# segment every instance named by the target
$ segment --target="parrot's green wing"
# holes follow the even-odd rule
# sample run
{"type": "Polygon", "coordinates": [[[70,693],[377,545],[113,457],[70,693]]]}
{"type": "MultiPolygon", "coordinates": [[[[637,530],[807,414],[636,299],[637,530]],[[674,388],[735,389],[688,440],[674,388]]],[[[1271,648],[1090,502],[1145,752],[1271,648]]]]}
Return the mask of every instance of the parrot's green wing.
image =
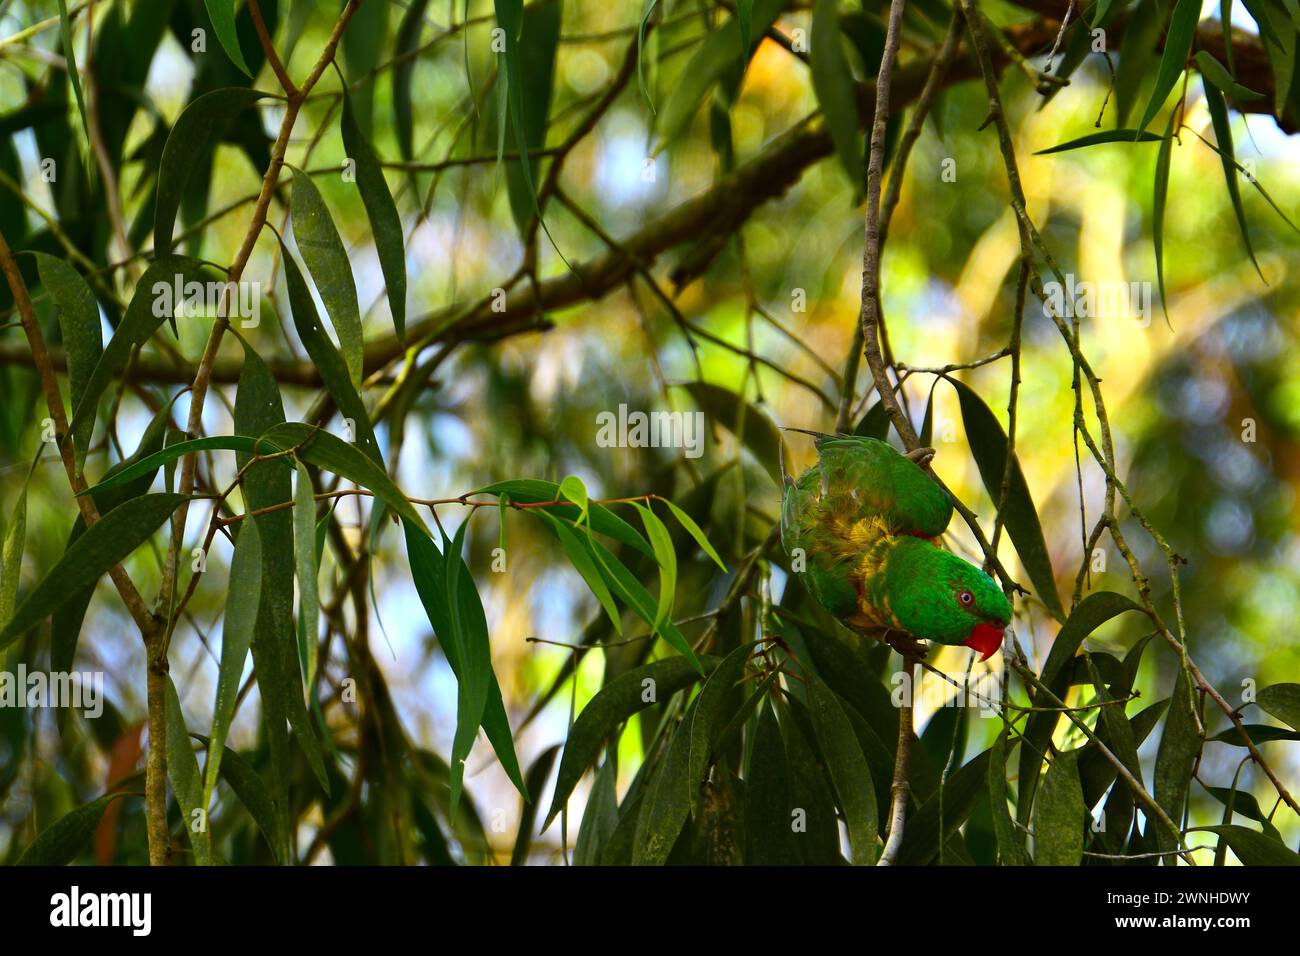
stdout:
{"type": "Polygon", "coordinates": [[[855,518],[878,516],[886,522],[891,532],[936,537],[948,527],[952,513],[952,504],[948,496],[916,463],[900,454],[886,442],[867,437],[839,436],[818,441],[820,484],[822,492],[836,498],[835,507],[848,510],[855,518]]]}
{"type": "Polygon", "coordinates": [[[935,537],[945,530],[952,515],[952,504],[945,492],[917,465],[884,442],[872,438],[851,436],[827,436],[818,438],[819,462],[786,488],[782,509],[782,540],[788,554],[800,547],[808,557],[805,581],[822,604],[834,614],[850,614],[859,599],[849,573],[860,556],[841,539],[843,526],[869,517],[879,517],[888,533],[935,537]]]}

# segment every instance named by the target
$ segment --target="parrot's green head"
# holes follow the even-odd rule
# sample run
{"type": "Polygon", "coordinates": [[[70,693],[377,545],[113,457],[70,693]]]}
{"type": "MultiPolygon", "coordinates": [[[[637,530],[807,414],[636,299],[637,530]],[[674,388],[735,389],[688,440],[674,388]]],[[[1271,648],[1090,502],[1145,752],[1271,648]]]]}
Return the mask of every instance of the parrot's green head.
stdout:
{"type": "Polygon", "coordinates": [[[1005,630],[1011,620],[1012,606],[990,575],[961,558],[926,541],[911,539],[901,561],[891,562],[888,574],[889,603],[895,617],[907,632],[916,638],[948,645],[965,645],[977,650],[985,660],[1000,648],[1005,630]]]}

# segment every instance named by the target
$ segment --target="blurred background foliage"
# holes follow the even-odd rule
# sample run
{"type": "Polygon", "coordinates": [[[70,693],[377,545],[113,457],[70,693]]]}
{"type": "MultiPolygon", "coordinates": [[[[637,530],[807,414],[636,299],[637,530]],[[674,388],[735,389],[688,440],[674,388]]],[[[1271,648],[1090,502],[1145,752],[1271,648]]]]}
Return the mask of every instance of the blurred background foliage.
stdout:
{"type": "MultiPolygon", "coordinates": [[[[1013,64],[1001,84],[1032,215],[1066,272],[1096,283],[1145,283],[1151,312],[1084,318],[1080,341],[1103,384],[1122,471],[1137,502],[1179,555],[1187,640],[1204,672],[1229,699],[1300,674],[1300,343],[1300,239],[1253,188],[1242,193],[1262,280],[1242,244],[1218,155],[1188,130],[1174,146],[1163,235],[1167,325],[1159,301],[1151,236],[1156,143],[1116,143],[1042,156],[1037,151],[1115,124],[1108,57],[1088,54],[1050,100],[1013,64]]],[[[597,446],[597,414],[617,408],[694,410],[690,381],[721,385],[781,425],[830,430],[861,297],[862,189],[828,151],[789,175],[790,187],[723,230],[682,237],[645,264],[673,307],[640,275],[591,301],[583,292],[517,327],[485,321],[463,335],[434,338],[410,363],[367,364],[369,405],[392,392],[376,427],[394,478],[410,497],[453,498],[504,478],[581,476],[594,499],[662,493],[693,513],[733,572],[755,556],[779,509],[773,459],[753,454],[764,420],[750,422],[744,451],[717,406],[710,406],[704,453],[597,446]]],[[[611,250],[601,236],[632,237],[767,151],[820,110],[805,52],[813,8],[790,1],[740,77],[709,88],[676,137],[663,138],[675,93],[690,83],[694,53],[734,17],[735,3],[659,3],[637,64],[637,4],[549,0],[526,5],[526,31],[557,29],[549,107],[533,145],[541,185],[558,148],[568,152],[539,237],[516,161],[499,165],[491,4],[365,2],[347,29],[340,58],[362,125],[382,159],[405,226],[410,323],[450,314],[504,286],[563,280],[611,250]]],[[[674,652],[626,614],[622,644],[554,540],[522,513],[479,513],[469,532],[467,557],[487,615],[495,670],[537,807],[524,804],[482,737],[467,760],[466,798],[450,819],[446,763],[456,722],[456,683],[412,585],[400,534],[386,529],[373,545],[367,595],[338,555],[364,549],[370,503],[345,497],[335,507],[320,580],[327,616],[320,693],[333,787],[325,798],[296,750],[291,772],[296,859],[312,862],[556,862],[572,854],[593,778],[576,787],[567,818],[536,836],[569,722],[617,674],[674,652]],[[491,567],[500,533],[508,538],[508,571],[491,567]],[[586,655],[548,642],[609,645],[586,655]],[[348,678],[365,687],[362,704],[346,696],[348,678]]],[[[1002,349],[1012,329],[1019,245],[982,85],[959,63],[914,148],[883,260],[884,309],[894,356],[912,368],[971,362],[1002,349]]],[[[0,225],[13,249],[79,250],[111,329],[134,283],[108,220],[103,177],[91,172],[60,44],[56,3],[0,0],[0,225]],[[39,160],[59,157],[57,181],[42,181],[39,160]]],[[[157,161],[169,127],[201,91],[249,83],[209,35],[205,53],[191,51],[191,32],[209,23],[199,0],[103,0],[94,4],[94,43],[87,43],[89,6],[72,4],[73,38],[94,95],[133,250],[148,249],[157,161]]],[[[96,721],[32,710],[0,709],[0,858],[13,860],[40,830],[141,765],[144,650],[114,591],[102,581],[87,616],[75,664],[106,673],[106,714],[96,721]]],[[[1071,357],[1033,298],[1025,313],[1017,449],[1066,598],[1083,555],[1079,506],[1095,519],[1105,487],[1095,465],[1076,473],[1071,357]]],[[[284,104],[264,98],[200,156],[181,210],[185,252],[226,264],[242,240],[284,104]]],[[[330,72],[307,100],[287,160],[312,172],[349,250],[369,343],[392,341],[391,318],[369,224],[356,186],[339,175],[338,77],[330,72]]],[[[93,473],[131,452],[152,415],[192,376],[212,322],[201,317],[155,336],[113,394],[112,434],[96,432],[93,473]]],[[[38,442],[45,406],[5,289],[0,337],[0,510],[7,522],[38,442]]],[[[209,726],[230,545],[220,544],[171,646],[171,672],[190,728],[209,726]]],[[[247,270],[265,294],[262,325],[244,334],[278,374],[290,420],[311,414],[320,384],[295,380],[307,358],[290,322],[278,246],[264,235],[247,270]]],[[[1300,191],[1292,105],[1286,114],[1232,113],[1237,155],[1294,220],[1300,191]]],[[[61,553],[75,510],[52,456],[32,477],[19,593],[41,579],[61,553]]],[[[934,468],[989,528],[995,511],[974,464],[953,389],[933,389],[934,468]]],[[[262,0],[261,7],[291,77],[308,73],[334,22],[338,4],[262,0]]],[[[774,552],[732,614],[682,625],[692,641],[715,629],[717,651],[758,635],[768,602],[798,602],[774,552]]],[[[143,800],[118,800],[81,858],[123,863],[147,860],[143,800]]],[[[683,541],[675,617],[705,616],[725,600],[732,579],[683,541]]],[[[272,860],[253,821],[223,788],[211,823],[219,854],[233,863],[272,860]]],[[[993,24],[1047,39],[1024,51],[1040,68],[1066,4],[981,4],[993,24]]],[[[617,749],[616,793],[626,794],[671,707],[666,700],[631,719],[617,749]]],[[[925,68],[947,25],[944,3],[909,8],[899,68],[925,68]]],[[[866,41],[841,46],[855,81],[874,78],[884,6],[866,0],[837,8],[864,23],[866,41]]],[[[1178,658],[1159,645],[1142,656],[1131,714],[1171,693],[1178,658]]],[[[255,684],[238,710],[229,745],[264,770],[268,759],[255,684]]],[[[1018,602],[1016,631],[1037,670],[1057,627],[1033,600],[1018,602]]],[[[957,372],[1006,423],[1006,361],[957,372]]],[[[1129,535],[1164,616],[1172,617],[1170,582],[1159,552],[1136,530],[1129,535]]],[[[1216,787],[1229,787],[1245,750],[1207,743],[1197,774],[1216,787]]],[[[956,709],[921,704],[917,729],[942,765],[956,709]]],[[[1002,723],[969,710],[952,767],[991,746],[1002,723]]],[[[1146,631],[1132,614],[1094,632],[1088,646],[1122,656],[1146,631]]],[[[241,49],[260,89],[276,88],[243,4],[236,4],[241,49]]],[[[232,433],[233,378],[219,376],[203,420],[208,434],[232,433]]],[[[1085,590],[1135,590],[1121,555],[1106,548],[1085,590]]],[[[145,595],[157,593],[164,544],[140,549],[126,564],[145,595]]],[[[1285,739],[1260,745],[1283,781],[1300,782],[1300,746],[1285,739]]],[[[1213,143],[1210,119],[1194,73],[1183,122],[1213,143]]],[[[9,649],[9,664],[49,665],[39,628],[9,649]]],[[[916,371],[903,387],[918,428],[935,376],[916,371]]],[[[1222,804],[1194,784],[1190,824],[1221,823],[1222,804]]],[[[1247,765],[1239,785],[1271,813],[1277,797],[1262,773],[1247,765]]],[[[987,806],[976,810],[964,853],[989,860],[987,806]]],[[[229,454],[203,459],[211,486],[224,487],[235,472],[229,454]]],[[[1288,846],[1300,840],[1300,821],[1283,805],[1273,819],[1288,846]]],[[[946,647],[931,663],[960,677],[968,652],[946,647]]],[[[268,221],[285,232],[288,186],[274,197],[268,221]]],[[[811,463],[811,443],[791,436],[790,468],[811,463]]],[[[1258,29],[1240,4],[1232,16],[1245,43],[1258,29]]],[[[1005,535],[999,554],[1015,578],[1027,580],[1005,535]]],[[[1064,720],[1055,741],[1064,750],[1085,742],[1064,720]]],[[[975,541],[954,525],[951,547],[973,557],[975,541]]],[[[440,506],[449,534],[469,512],[440,506]]],[[[858,647],[885,687],[888,664],[858,647]]],[[[54,330],[52,303],[36,297],[42,321],[54,330]]],[[[201,534],[207,514],[194,508],[189,535],[201,534]]],[[[241,350],[228,337],[221,357],[237,364],[241,350]]],[[[1140,749],[1149,770],[1159,735],[1140,749]]],[[[634,568],[653,588],[653,564],[634,568]]]]}

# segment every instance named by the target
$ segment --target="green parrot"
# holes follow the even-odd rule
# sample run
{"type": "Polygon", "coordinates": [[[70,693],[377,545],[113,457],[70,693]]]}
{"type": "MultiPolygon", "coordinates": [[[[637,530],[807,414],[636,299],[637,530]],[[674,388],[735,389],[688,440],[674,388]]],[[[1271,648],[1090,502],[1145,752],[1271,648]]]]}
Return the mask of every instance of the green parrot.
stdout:
{"type": "Polygon", "coordinates": [[[989,574],[939,546],[937,539],[948,526],[954,508],[947,495],[913,459],[928,460],[934,451],[923,448],[905,457],[885,442],[867,437],[815,434],[819,461],[793,482],[786,478],[781,519],[782,544],[794,560],[802,548],[803,581],[815,598],[833,615],[854,631],[889,641],[898,631],[916,640],[971,647],[985,660],[1000,649],[1013,607],[989,574]]]}

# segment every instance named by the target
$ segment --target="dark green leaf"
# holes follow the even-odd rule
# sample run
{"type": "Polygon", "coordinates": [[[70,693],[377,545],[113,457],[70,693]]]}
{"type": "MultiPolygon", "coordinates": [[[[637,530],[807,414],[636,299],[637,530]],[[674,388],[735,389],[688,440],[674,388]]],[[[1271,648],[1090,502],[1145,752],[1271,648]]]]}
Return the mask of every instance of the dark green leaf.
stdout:
{"type": "Polygon", "coordinates": [[[1157,157],[1153,190],[1153,206],[1152,231],[1159,292],[1166,321],[1168,324],[1167,297],[1165,291],[1163,263],[1163,232],[1172,154],[1174,125],[1177,117],[1177,110],[1170,115],[1157,157]]]}
{"type": "MultiPolygon", "coordinates": [[[[1236,82],[1227,68],[1206,50],[1200,50],[1195,55],[1195,61],[1204,79],[1210,82],[1225,94],[1238,101],[1249,101],[1262,99],[1263,95],[1247,88],[1236,82]]],[[[1231,49],[1232,44],[1226,44],[1227,49],[1231,49]]]]}
{"type": "MultiPolygon", "coordinates": [[[[431,625],[457,678],[459,694],[463,656],[461,650],[462,636],[453,622],[453,612],[449,592],[446,586],[448,575],[446,558],[422,526],[413,526],[404,519],[403,524],[412,578],[431,625]]],[[[518,790],[527,798],[528,791],[518,764],[498,682],[491,669],[489,656],[486,699],[481,712],[482,726],[505,771],[518,790]]],[[[458,610],[462,617],[476,620],[482,613],[481,603],[476,610],[472,607],[478,598],[467,568],[459,570],[461,598],[466,603],[458,610]]]]}
{"type": "MultiPolygon", "coordinates": [[[[363,371],[363,334],[356,289],[349,258],[326,204],[308,174],[291,166],[294,172],[290,201],[294,237],[338,337],[340,349],[353,387],[360,387],[363,371]]],[[[293,301],[294,318],[298,319],[298,303],[293,301]]],[[[358,181],[360,185],[360,163],[358,163],[358,181]]],[[[287,271],[289,257],[286,251],[285,256],[287,271]]]]}
{"type": "Polygon", "coordinates": [[[146,475],[152,475],[162,466],[192,452],[215,449],[239,451],[248,454],[255,453],[257,440],[249,436],[230,435],[226,436],[211,436],[178,442],[135,461],[106,475],[102,481],[81,493],[95,496],[112,489],[118,489],[146,475]]]}
{"type": "Polygon", "coordinates": [[[607,844],[618,826],[620,815],[617,800],[617,755],[611,750],[597,775],[596,780],[587,801],[578,833],[574,851],[574,865],[599,865],[602,850],[607,844]]]}
{"type": "Polygon", "coordinates": [[[908,820],[898,862],[905,865],[918,865],[928,863],[939,855],[940,847],[940,822],[942,818],[944,847],[948,847],[972,811],[979,795],[986,791],[989,751],[984,751],[958,770],[951,774],[941,789],[937,788],[920,806],[913,817],[908,820]],[[941,796],[943,813],[940,814],[941,796]]]}
{"type": "Polygon", "coordinates": [[[356,183],[369,221],[386,287],[388,300],[399,342],[405,342],[405,332],[407,279],[404,238],[402,223],[379,161],[370,144],[362,134],[353,111],[350,99],[345,90],[341,123],[342,139],[347,154],[356,163],[356,183]]]}
{"type": "Polygon", "coordinates": [[[1254,254],[1240,194],[1230,123],[1222,92],[1210,82],[1205,82],[1203,86],[1206,103],[1210,115],[1218,146],[1218,150],[1229,195],[1245,247],[1262,279],[1262,272],[1254,254]]]}
{"type": "Polygon", "coordinates": [[[809,708],[819,747],[823,755],[848,828],[852,862],[858,865],[870,865],[877,856],[878,819],[875,792],[869,768],[853,729],[834,693],[814,675],[809,674],[807,684],[809,708]]]}
{"type": "Polygon", "coordinates": [[[196,167],[194,159],[213,143],[239,113],[267,94],[245,87],[230,87],[211,91],[196,98],[183,111],[168,136],[160,161],[154,216],[154,249],[156,255],[166,255],[172,251],[172,235],[178,210],[190,176],[196,167]]]}
{"type": "Polygon", "coordinates": [[[1278,840],[1282,839],[1276,829],[1261,809],[1255,797],[1248,792],[1216,787],[1205,787],[1207,791],[1226,808],[1230,806],[1234,812],[1260,823],[1265,835],[1278,840]]]}
{"type": "Polygon", "coordinates": [[[632,858],[633,866],[656,866],[665,864],[690,813],[692,791],[698,787],[689,774],[690,730],[698,706],[694,702],[687,710],[683,719],[674,731],[666,755],[656,767],[638,821],[632,858]]]}
{"type": "Polygon", "coordinates": [[[1008,792],[1006,769],[1008,750],[1007,730],[1005,726],[991,749],[988,771],[988,786],[993,825],[997,840],[1000,861],[1003,865],[1018,866],[1026,865],[1029,861],[1025,848],[1023,834],[1014,825],[1008,807],[1008,792]]]}
{"type": "MultiPolygon", "coordinates": [[[[523,866],[527,861],[533,835],[533,827],[536,821],[537,805],[536,801],[525,801],[521,813],[516,840],[511,857],[511,866],[523,866]]],[[[529,769],[525,781],[528,792],[535,794],[540,793],[551,773],[560,745],[556,744],[543,751],[537,758],[529,769]]]]}
{"type": "MultiPolygon", "coordinates": [[[[564,500],[557,483],[535,479],[513,479],[492,484],[478,490],[474,494],[508,495],[511,501],[528,504],[564,500]]],[[[642,535],[608,508],[599,504],[589,504],[589,523],[591,530],[607,536],[633,548],[648,557],[654,557],[653,550],[642,535]]],[[[580,508],[571,504],[558,504],[545,510],[551,514],[575,523],[580,519],[580,508]]]]}
{"type": "Polygon", "coordinates": [[[357,391],[353,370],[330,339],[321,324],[313,299],[300,270],[285,245],[281,242],[282,257],[292,317],[299,337],[343,416],[351,424],[358,446],[377,464],[382,464],[382,459],[367,410],[357,391]]]}
{"type": "Polygon", "coordinates": [[[1201,7],[1200,0],[1177,0],[1165,38],[1164,48],[1156,76],[1155,85],[1137,130],[1144,131],[1156,115],[1173,89],[1188,60],[1200,15],[1201,7]]]}
{"type": "Polygon", "coordinates": [[[394,53],[402,60],[393,66],[392,96],[394,117],[394,127],[402,160],[409,162],[414,159],[412,126],[413,114],[411,99],[411,87],[417,61],[413,54],[418,47],[422,27],[429,0],[414,0],[406,9],[397,27],[394,53]]]}
{"type": "MultiPolygon", "coordinates": [[[[617,676],[596,694],[579,715],[570,729],[561,761],[553,801],[544,823],[547,827],[562,808],[584,773],[593,762],[606,739],[632,715],[653,704],[667,701],[672,694],[695,683],[703,676],[684,657],[674,657],[644,665],[617,676]]],[[[718,658],[706,657],[701,660],[706,676],[719,664],[718,658]]]]}
{"type": "Polygon", "coordinates": [[[87,381],[69,426],[70,433],[76,435],[94,419],[99,398],[115,375],[125,367],[133,352],[151,337],[165,318],[171,318],[173,313],[161,308],[170,298],[174,311],[183,304],[175,300],[174,291],[178,283],[207,282],[202,272],[203,263],[187,257],[167,255],[155,260],[140,277],[130,302],[115,332],[107,344],[87,381]],[[162,285],[171,291],[159,295],[162,285]]]}
{"type": "MultiPolygon", "coordinates": [[[[67,363],[71,405],[74,410],[78,408],[103,350],[99,310],[94,294],[87,283],[73,267],[63,260],[47,254],[33,253],[42,285],[48,290],[58,310],[58,317],[67,363]]],[[[78,469],[82,467],[93,429],[93,419],[87,418],[80,423],[79,430],[72,435],[78,469]]]]}
{"type": "Polygon", "coordinates": [[[1154,63],[1164,26],[1163,16],[1165,5],[1161,0],[1140,0],[1133,8],[1121,39],[1115,83],[1116,125],[1125,126],[1133,112],[1143,83],[1154,76],[1154,63]]]}
{"type": "MultiPolygon", "coordinates": [[[[1123,595],[1101,590],[1087,596],[1075,608],[1056,636],[1040,675],[1041,682],[1060,700],[1067,693],[1071,662],[1085,638],[1108,620],[1126,611],[1140,610],[1139,606],[1123,595]]],[[[1055,727],[1061,715],[1055,712],[1035,712],[1030,715],[1026,724],[1019,762],[1020,789],[1018,815],[1021,823],[1027,824],[1038,776],[1055,727]]]]}
{"type": "Polygon", "coordinates": [[[265,454],[272,451],[293,449],[296,457],[354,482],[371,491],[388,507],[402,517],[427,533],[423,522],[410,502],[382,468],[356,447],[331,434],[298,422],[285,422],[270,429],[258,438],[258,448],[265,454]]]}
{"type": "Polygon", "coordinates": [[[1257,699],[1258,706],[1273,716],[1281,720],[1300,732],[1300,684],[1292,683],[1273,684],[1260,690],[1257,699]]]}
{"type": "Polygon", "coordinates": [[[222,633],[221,655],[212,722],[210,743],[201,805],[206,808],[211,806],[211,796],[216,787],[228,730],[232,719],[246,660],[253,641],[262,591],[262,553],[260,535],[256,520],[245,520],[241,524],[230,565],[226,604],[222,633]]]}
{"type": "Polygon", "coordinates": [[[1035,862],[1039,865],[1078,866],[1081,862],[1085,831],[1087,824],[1087,809],[1084,803],[1078,770],[1078,751],[1059,752],[1049,767],[1034,805],[1033,821],[1035,862]]]}
{"type": "Polygon", "coordinates": [[[204,789],[193,747],[184,719],[178,696],[172,680],[168,676],[166,690],[166,735],[167,771],[181,816],[182,826],[190,843],[196,865],[205,866],[212,864],[211,836],[207,818],[208,804],[204,802],[204,789]]]}
{"type": "MultiPolygon", "coordinates": [[[[281,842],[276,836],[278,824],[274,802],[264,782],[244,756],[226,746],[220,763],[221,777],[226,781],[262,832],[273,855],[279,863],[285,862],[278,857],[281,842]]],[[[210,747],[210,739],[200,734],[190,734],[205,747],[210,747]]]]}
{"type": "Polygon", "coordinates": [[[91,838],[109,804],[115,799],[127,795],[122,793],[115,793],[102,796],[73,810],[42,831],[17,860],[15,866],[61,866],[72,862],[91,838]]]}
{"type": "Polygon", "coordinates": [[[736,697],[732,692],[742,677],[746,662],[754,655],[754,645],[745,644],[730,652],[706,680],[696,701],[693,720],[689,724],[688,755],[688,787],[691,812],[696,810],[700,787],[706,780],[711,757],[727,717],[727,704],[736,697]]]}
{"type": "Polygon", "coordinates": [[[660,117],[660,148],[676,139],[686,128],[713,86],[731,72],[742,71],[756,44],[754,39],[764,36],[785,6],[785,0],[756,0],[751,15],[751,42],[743,58],[740,53],[740,26],[737,18],[728,19],[719,29],[707,34],[683,69],[679,81],[670,93],[660,117]]]}
{"type": "MultiPolygon", "coordinates": [[[[1007,497],[1003,513],[1004,525],[1039,597],[1057,620],[1064,620],[1066,615],[1060,599],[1037,511],[1017,458],[1013,460],[1007,497]]],[[[980,397],[968,386],[954,379],[948,379],[957,392],[970,446],[984,485],[995,506],[1000,502],[1007,452],[1007,438],[997,418],[980,397]]]]}
{"type": "Polygon", "coordinates": [[[70,546],[50,570],[45,579],[30,592],[0,633],[0,647],[5,647],[83,589],[91,585],[105,572],[121,562],[152,535],[157,528],[172,514],[186,497],[178,494],[153,494],[130,500],[105,514],[70,546]]]}
{"type": "Polygon", "coordinates": [[[236,67],[251,78],[252,74],[243,56],[235,26],[235,0],[204,0],[208,15],[220,44],[236,67]]]}
{"type": "Polygon", "coordinates": [[[790,770],[776,718],[770,706],[763,702],[760,708],[749,759],[746,781],[749,800],[747,816],[750,841],[746,851],[746,860],[757,865],[789,865],[799,862],[793,846],[792,818],[793,804],[790,789],[790,770]]]}
{"type": "Polygon", "coordinates": [[[1230,825],[1228,826],[1209,826],[1196,829],[1218,833],[1222,835],[1244,866],[1300,866],[1300,855],[1290,849],[1284,844],[1259,832],[1240,826],[1230,825]]]}
{"type": "Polygon", "coordinates": [[[295,562],[298,583],[299,605],[299,619],[306,641],[305,685],[310,698],[313,693],[317,665],[318,643],[317,639],[320,609],[318,585],[318,560],[316,554],[316,505],[313,487],[308,469],[299,461],[297,472],[293,513],[294,517],[295,562]]]}
{"type": "MultiPolygon", "coordinates": [[[[817,0],[812,17],[810,65],[814,90],[836,150],[855,194],[861,193],[864,167],[863,144],[857,105],[857,88],[844,53],[839,22],[839,0],[817,0]]],[[[743,23],[741,32],[747,32],[748,24],[743,23]]]]}
{"type": "Polygon", "coordinates": [[[1099,144],[1122,142],[1124,143],[1161,141],[1162,137],[1146,131],[1139,132],[1133,129],[1113,129],[1090,134],[1070,140],[1052,147],[1037,151],[1034,155],[1043,155],[1067,151],[1099,144]]]}
{"type": "MultiPolygon", "coordinates": [[[[1161,738],[1155,764],[1153,794],[1154,799],[1176,825],[1182,820],[1193,771],[1202,743],[1197,731],[1197,721],[1192,709],[1192,699],[1185,672],[1180,669],[1171,699],[1169,712],[1161,738]]],[[[1157,847],[1163,851],[1174,850],[1178,844],[1177,836],[1153,821],[1157,847]]]]}

